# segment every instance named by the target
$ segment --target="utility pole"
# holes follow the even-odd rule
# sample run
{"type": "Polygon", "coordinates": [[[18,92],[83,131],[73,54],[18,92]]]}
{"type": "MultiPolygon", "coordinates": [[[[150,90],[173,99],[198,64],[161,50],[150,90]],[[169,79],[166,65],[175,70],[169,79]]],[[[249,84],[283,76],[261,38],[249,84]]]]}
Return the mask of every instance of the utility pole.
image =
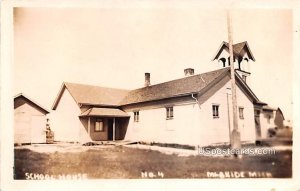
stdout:
{"type": "Polygon", "coordinates": [[[233,47],[232,28],[232,23],[231,14],[229,10],[227,11],[227,15],[228,35],[229,47],[230,59],[230,63],[231,81],[232,101],[232,108],[233,116],[232,114],[233,120],[233,129],[231,133],[231,147],[232,149],[236,149],[241,148],[240,138],[240,134],[238,128],[237,109],[237,101],[236,92],[235,73],[234,62],[233,51],[233,47]]]}

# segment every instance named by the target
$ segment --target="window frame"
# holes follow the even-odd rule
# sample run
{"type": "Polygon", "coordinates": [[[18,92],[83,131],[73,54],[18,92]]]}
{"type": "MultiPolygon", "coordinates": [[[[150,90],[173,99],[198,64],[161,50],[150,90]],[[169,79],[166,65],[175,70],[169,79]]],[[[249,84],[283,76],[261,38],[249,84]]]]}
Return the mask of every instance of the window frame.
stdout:
{"type": "Polygon", "coordinates": [[[216,119],[220,118],[220,111],[219,113],[220,104],[212,104],[212,114],[214,119],[216,119]]]}
{"type": "Polygon", "coordinates": [[[166,120],[170,120],[174,119],[174,107],[173,106],[169,106],[167,107],[166,108],[166,120]]]}
{"type": "Polygon", "coordinates": [[[134,122],[137,123],[140,121],[139,116],[140,116],[139,113],[141,112],[137,111],[132,112],[134,113],[134,122]]]}
{"type": "Polygon", "coordinates": [[[244,117],[244,107],[240,107],[238,108],[239,112],[239,119],[242,119],[243,121],[244,117]]]}
{"type": "Polygon", "coordinates": [[[103,119],[99,118],[98,117],[95,121],[94,130],[94,132],[104,132],[105,131],[103,119]],[[97,127],[97,123],[99,123],[99,128],[100,128],[98,131],[97,127]],[[100,125],[101,124],[103,125],[100,125]]]}

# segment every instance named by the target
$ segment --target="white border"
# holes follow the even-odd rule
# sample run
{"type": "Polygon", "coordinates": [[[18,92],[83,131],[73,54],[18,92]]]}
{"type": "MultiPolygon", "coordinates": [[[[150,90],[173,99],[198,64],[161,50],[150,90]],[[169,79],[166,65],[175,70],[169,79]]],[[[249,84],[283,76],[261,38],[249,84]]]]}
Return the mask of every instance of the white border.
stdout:
{"type": "Polygon", "coordinates": [[[300,139],[298,131],[300,115],[296,109],[300,107],[299,99],[300,95],[300,76],[298,75],[300,70],[300,52],[300,14],[299,9],[300,5],[299,1],[250,1],[228,1],[222,0],[210,2],[208,1],[202,2],[194,0],[183,1],[177,0],[114,0],[69,1],[61,0],[44,1],[38,0],[22,0],[14,1],[4,0],[1,4],[1,89],[1,114],[0,118],[1,128],[1,190],[56,190],[121,190],[197,190],[202,189],[217,190],[270,190],[274,188],[277,190],[293,190],[300,189],[299,181],[299,171],[294,169],[299,169],[299,161],[294,160],[299,158],[299,143],[300,139]],[[13,7],[79,7],[97,7],[110,8],[114,7],[133,8],[145,8],[149,7],[154,8],[165,8],[170,7],[174,8],[187,7],[193,7],[206,9],[231,8],[235,9],[248,8],[281,9],[293,9],[294,13],[293,21],[293,36],[294,40],[293,49],[294,62],[293,67],[293,92],[294,104],[293,111],[294,129],[293,170],[293,179],[231,179],[227,180],[199,179],[144,180],[145,179],[131,180],[98,180],[76,181],[39,181],[13,180],[13,173],[12,169],[13,163],[13,129],[13,106],[12,82],[13,60],[13,7]]]}

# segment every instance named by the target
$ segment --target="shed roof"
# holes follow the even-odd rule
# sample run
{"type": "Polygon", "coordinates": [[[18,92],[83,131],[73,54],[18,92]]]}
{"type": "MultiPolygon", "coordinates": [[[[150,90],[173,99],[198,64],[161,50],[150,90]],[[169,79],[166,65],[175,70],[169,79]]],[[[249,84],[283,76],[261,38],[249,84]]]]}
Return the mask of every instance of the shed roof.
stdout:
{"type": "Polygon", "coordinates": [[[20,93],[14,96],[14,102],[16,99],[23,98],[28,101],[32,104],[34,105],[46,114],[50,113],[46,108],[41,106],[41,105],[34,101],[32,101],[34,100],[28,97],[29,96],[22,94],[24,93],[20,93]]]}
{"type": "Polygon", "coordinates": [[[129,115],[125,112],[119,109],[111,108],[97,108],[93,107],[84,112],[80,115],[81,117],[90,116],[95,116],[112,117],[129,117],[129,115]]]}

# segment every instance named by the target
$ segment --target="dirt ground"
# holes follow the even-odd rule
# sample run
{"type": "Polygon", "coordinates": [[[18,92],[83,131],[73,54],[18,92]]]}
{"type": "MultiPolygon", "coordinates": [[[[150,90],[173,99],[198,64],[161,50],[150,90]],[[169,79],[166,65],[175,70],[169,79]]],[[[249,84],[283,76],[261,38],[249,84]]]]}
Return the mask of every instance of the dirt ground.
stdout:
{"type": "Polygon", "coordinates": [[[38,152],[38,146],[34,149],[30,149],[31,146],[15,148],[14,175],[16,179],[86,179],[131,178],[272,178],[290,178],[292,175],[292,151],[288,150],[276,151],[276,155],[258,155],[260,156],[245,155],[241,158],[229,157],[216,157],[196,155],[192,156],[180,156],[173,154],[165,154],[157,151],[144,149],[131,148],[120,146],[82,147],[78,147],[68,150],[69,147],[60,147],[56,150],[51,149],[47,152],[38,152]]]}

